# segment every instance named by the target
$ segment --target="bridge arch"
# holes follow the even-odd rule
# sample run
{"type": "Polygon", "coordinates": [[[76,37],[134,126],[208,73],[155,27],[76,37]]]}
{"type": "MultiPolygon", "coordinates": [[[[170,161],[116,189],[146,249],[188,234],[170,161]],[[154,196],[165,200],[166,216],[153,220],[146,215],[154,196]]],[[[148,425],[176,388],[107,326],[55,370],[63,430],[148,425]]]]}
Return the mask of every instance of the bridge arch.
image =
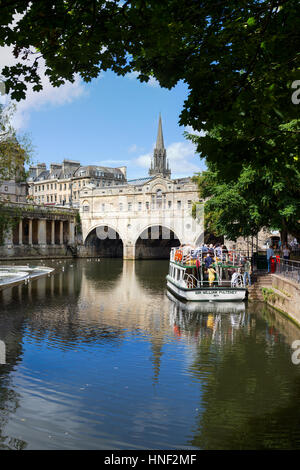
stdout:
{"type": "Polygon", "coordinates": [[[90,256],[98,256],[103,258],[107,257],[112,258],[123,258],[123,249],[124,251],[123,241],[118,231],[113,227],[105,223],[101,223],[96,226],[92,227],[87,234],[84,241],[85,248],[87,249],[90,256]]]}
{"type": "Polygon", "coordinates": [[[176,247],[180,245],[180,241],[174,230],[170,227],[166,227],[165,224],[151,224],[143,228],[139,235],[135,238],[135,259],[168,259],[170,254],[170,250],[172,247],[176,247]]]}

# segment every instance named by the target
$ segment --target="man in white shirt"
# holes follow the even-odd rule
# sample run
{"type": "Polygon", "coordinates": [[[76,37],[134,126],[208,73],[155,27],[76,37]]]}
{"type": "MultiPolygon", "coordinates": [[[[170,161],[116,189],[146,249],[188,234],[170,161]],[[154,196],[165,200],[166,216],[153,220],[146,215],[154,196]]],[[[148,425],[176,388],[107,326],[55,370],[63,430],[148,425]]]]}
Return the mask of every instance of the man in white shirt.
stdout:
{"type": "Polygon", "coordinates": [[[283,258],[287,260],[289,259],[290,255],[290,251],[287,246],[286,244],[283,249],[283,258]]]}

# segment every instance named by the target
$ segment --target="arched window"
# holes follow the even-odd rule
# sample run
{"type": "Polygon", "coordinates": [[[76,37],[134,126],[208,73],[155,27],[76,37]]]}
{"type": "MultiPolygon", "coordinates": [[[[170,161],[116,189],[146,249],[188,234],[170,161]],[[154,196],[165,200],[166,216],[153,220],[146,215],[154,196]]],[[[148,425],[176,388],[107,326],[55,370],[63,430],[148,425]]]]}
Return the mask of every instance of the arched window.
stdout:
{"type": "Polygon", "coordinates": [[[160,189],[159,188],[156,192],[156,208],[158,208],[158,209],[162,207],[162,190],[160,189]]]}

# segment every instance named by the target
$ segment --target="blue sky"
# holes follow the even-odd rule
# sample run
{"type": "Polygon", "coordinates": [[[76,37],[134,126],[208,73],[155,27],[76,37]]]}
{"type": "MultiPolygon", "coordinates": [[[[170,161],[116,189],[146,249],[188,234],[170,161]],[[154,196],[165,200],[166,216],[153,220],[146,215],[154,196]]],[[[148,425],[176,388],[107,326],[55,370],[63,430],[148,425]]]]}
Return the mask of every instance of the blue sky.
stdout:
{"type": "MultiPolygon", "coordinates": [[[[190,176],[204,168],[204,164],[196,153],[194,145],[183,137],[184,128],[178,125],[179,115],[187,94],[187,86],[181,82],[172,90],[162,89],[156,81],[152,80],[147,84],[138,82],[135,74],[129,74],[125,77],[119,77],[111,72],[101,74],[98,78],[87,84],[77,77],[74,84],[68,83],[58,88],[53,88],[45,77],[43,80],[44,88],[42,92],[36,93],[30,90],[26,99],[17,105],[17,110],[14,120],[14,126],[21,132],[28,133],[35,148],[34,161],[49,164],[53,162],[60,162],[65,158],[79,161],[83,164],[96,164],[115,167],[126,166],[128,178],[144,177],[148,175],[148,170],[156,138],[159,114],[162,116],[164,139],[173,177],[190,176]]],[[[5,65],[12,63],[10,51],[1,49],[0,69],[5,65]]]]}

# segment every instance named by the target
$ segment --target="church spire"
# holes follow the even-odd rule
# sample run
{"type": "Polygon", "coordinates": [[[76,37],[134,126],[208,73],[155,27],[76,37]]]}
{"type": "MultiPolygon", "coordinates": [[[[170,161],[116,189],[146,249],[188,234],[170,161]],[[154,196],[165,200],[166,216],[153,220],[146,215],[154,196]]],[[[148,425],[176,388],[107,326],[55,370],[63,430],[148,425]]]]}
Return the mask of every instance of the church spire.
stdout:
{"type": "Polygon", "coordinates": [[[171,171],[167,162],[166,154],[166,150],[164,146],[161,115],[159,115],[158,131],[157,135],[156,146],[154,150],[153,163],[151,160],[151,165],[149,171],[149,175],[152,176],[161,175],[161,176],[170,178],[171,174],[171,171]]]}
{"type": "Polygon", "coordinates": [[[156,149],[164,149],[164,144],[162,128],[161,113],[159,116],[159,120],[158,131],[156,143],[156,149]]]}

